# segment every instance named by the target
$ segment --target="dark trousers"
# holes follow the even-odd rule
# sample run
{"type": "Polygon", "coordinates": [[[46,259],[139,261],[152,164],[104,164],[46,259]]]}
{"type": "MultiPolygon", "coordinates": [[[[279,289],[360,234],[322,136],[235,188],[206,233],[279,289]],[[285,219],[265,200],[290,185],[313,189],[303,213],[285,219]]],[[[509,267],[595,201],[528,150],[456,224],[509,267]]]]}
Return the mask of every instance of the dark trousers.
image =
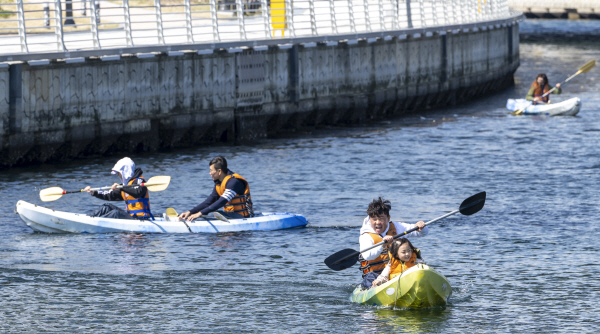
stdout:
{"type": "Polygon", "coordinates": [[[372,286],[373,281],[376,280],[379,275],[380,274],[378,274],[374,272],[369,272],[368,274],[364,276],[362,283],[361,281],[361,286],[363,290],[370,289],[372,286]]]}
{"type": "Polygon", "coordinates": [[[135,219],[131,215],[124,210],[115,206],[115,205],[109,203],[105,203],[96,209],[89,212],[87,215],[93,217],[113,218],[116,219],[135,219]]]}

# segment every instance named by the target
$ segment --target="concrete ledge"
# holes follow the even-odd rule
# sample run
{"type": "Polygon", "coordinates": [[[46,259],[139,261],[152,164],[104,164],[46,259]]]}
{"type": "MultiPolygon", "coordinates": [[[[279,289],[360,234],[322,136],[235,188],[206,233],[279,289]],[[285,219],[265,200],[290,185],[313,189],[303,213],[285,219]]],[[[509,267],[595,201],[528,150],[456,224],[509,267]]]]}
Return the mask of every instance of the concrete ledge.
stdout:
{"type": "Polygon", "coordinates": [[[73,58],[65,59],[65,62],[68,64],[80,63],[84,63],[85,62],[85,58],[81,57],[77,58],[73,58]]]}
{"type": "Polygon", "coordinates": [[[156,56],[154,53],[139,53],[135,54],[135,56],[140,59],[143,59],[152,58],[156,56]]]}
{"type": "Polygon", "coordinates": [[[33,61],[28,61],[28,64],[31,66],[39,66],[46,65],[50,64],[50,60],[37,60],[33,61]]]}
{"type": "Polygon", "coordinates": [[[108,56],[102,56],[101,59],[103,61],[111,61],[120,60],[121,58],[121,56],[119,55],[110,55],[108,56]]]}

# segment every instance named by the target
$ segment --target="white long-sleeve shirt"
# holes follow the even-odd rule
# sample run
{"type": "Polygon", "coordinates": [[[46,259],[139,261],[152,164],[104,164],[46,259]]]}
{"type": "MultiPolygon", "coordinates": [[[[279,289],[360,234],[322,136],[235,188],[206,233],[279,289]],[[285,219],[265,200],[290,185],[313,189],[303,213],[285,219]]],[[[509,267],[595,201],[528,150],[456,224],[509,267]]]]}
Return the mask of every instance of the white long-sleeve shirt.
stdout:
{"type": "MultiPolygon", "coordinates": [[[[377,233],[372,229],[369,217],[366,217],[361,228],[360,232],[361,234],[359,240],[361,250],[372,246],[375,244],[372,237],[367,233],[377,233]]],[[[366,261],[371,261],[377,258],[382,253],[383,249],[383,245],[361,253],[363,257],[366,261]]],[[[390,224],[394,224],[398,235],[416,226],[415,224],[409,224],[401,222],[398,223],[390,221],[389,224],[390,224]]],[[[403,237],[422,237],[428,234],[428,228],[429,227],[425,226],[422,231],[414,231],[403,237]]],[[[387,233],[389,229],[389,225],[388,224],[388,228],[380,235],[383,238],[387,233]]]]}

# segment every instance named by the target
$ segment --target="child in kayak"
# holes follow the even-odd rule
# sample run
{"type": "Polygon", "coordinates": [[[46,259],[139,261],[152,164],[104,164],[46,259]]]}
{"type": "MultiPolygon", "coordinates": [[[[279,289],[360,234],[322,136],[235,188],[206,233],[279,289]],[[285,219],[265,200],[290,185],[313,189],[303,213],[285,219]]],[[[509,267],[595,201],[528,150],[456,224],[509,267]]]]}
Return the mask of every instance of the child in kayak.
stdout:
{"type": "Polygon", "coordinates": [[[405,238],[401,238],[394,241],[390,247],[389,252],[389,256],[390,260],[380,275],[372,282],[372,287],[375,287],[392,279],[399,275],[407,269],[412,267],[418,263],[423,263],[419,250],[414,247],[409,240],[405,238]]]}

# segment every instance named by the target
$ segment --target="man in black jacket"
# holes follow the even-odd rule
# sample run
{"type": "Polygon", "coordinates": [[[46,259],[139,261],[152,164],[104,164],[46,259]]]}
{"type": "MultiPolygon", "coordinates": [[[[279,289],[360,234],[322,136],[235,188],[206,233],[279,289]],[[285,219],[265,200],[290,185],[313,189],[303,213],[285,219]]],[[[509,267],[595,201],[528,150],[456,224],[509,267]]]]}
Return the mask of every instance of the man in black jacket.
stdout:
{"type": "Polygon", "coordinates": [[[248,218],[254,215],[248,182],[240,175],[231,171],[227,167],[227,162],[225,158],[221,156],[217,156],[211,160],[209,166],[210,174],[215,184],[212,192],[206,200],[192,209],[181,214],[179,218],[191,221],[197,218],[213,213],[219,214],[227,218],[248,218]]]}

